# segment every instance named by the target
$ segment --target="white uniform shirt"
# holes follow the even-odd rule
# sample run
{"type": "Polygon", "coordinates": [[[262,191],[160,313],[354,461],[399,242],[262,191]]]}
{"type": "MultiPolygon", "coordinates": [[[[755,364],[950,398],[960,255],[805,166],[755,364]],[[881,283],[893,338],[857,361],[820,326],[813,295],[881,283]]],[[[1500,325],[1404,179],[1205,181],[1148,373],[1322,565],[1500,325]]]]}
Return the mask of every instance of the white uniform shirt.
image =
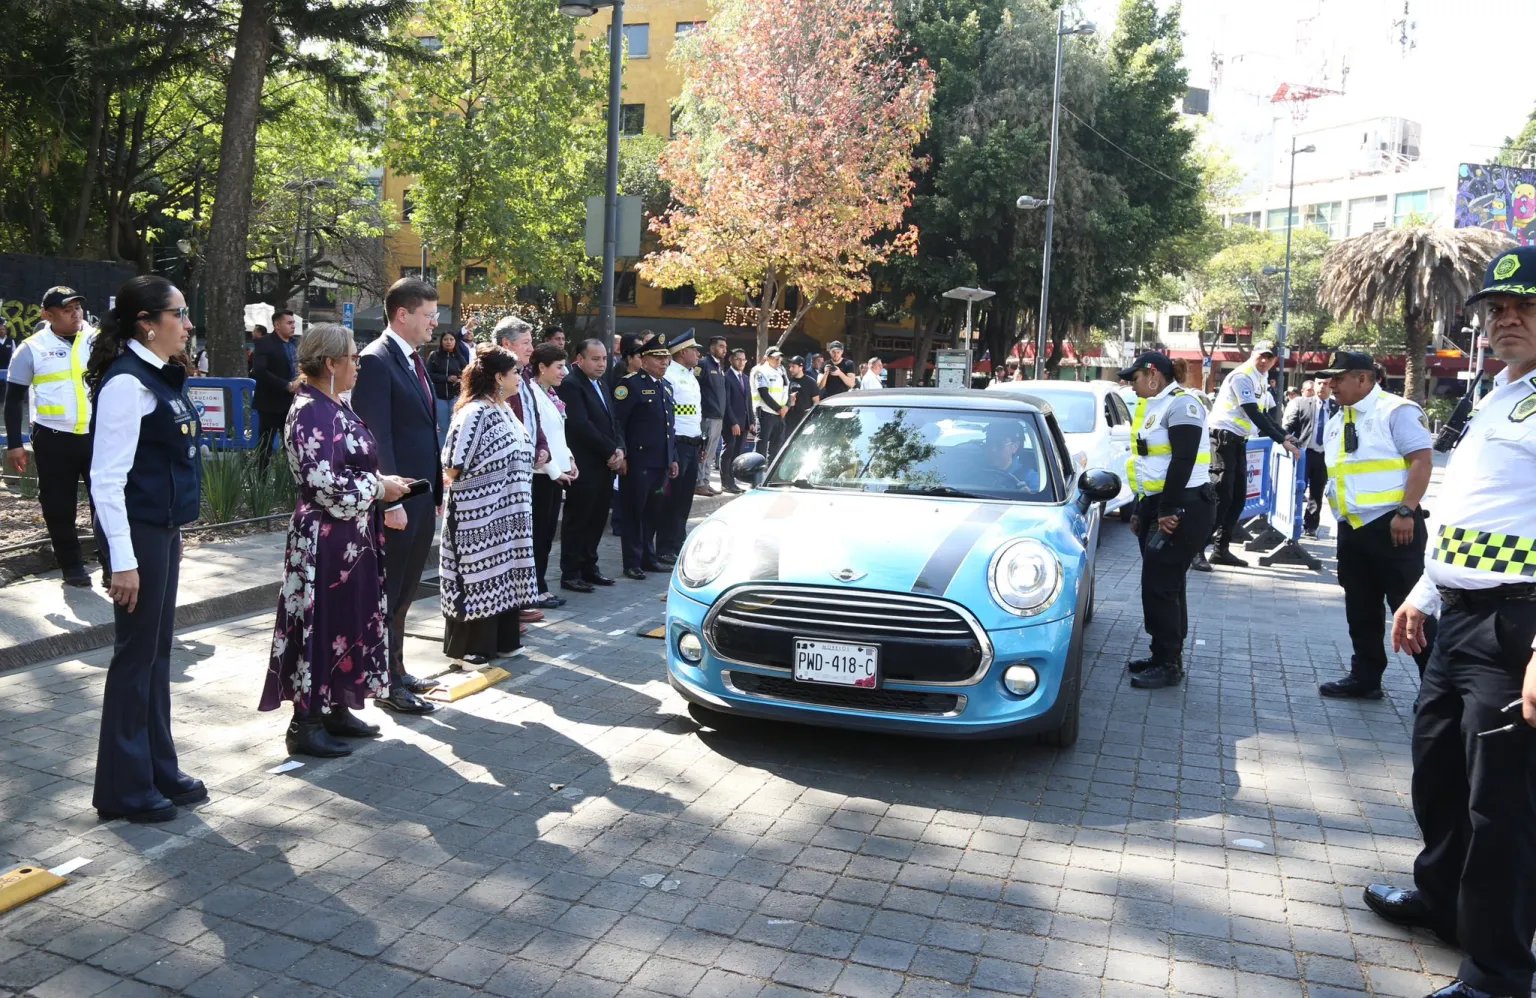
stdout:
{"type": "Polygon", "coordinates": [[[1406,456],[1432,447],[1432,441],[1423,412],[1417,405],[1376,386],[1354,406],[1341,406],[1326,424],[1323,448],[1329,476],[1327,490],[1333,501],[1334,514],[1357,528],[1395,510],[1403,501],[1408,473],[1406,456]],[[1346,420],[1356,425],[1357,449],[1353,452],[1343,451],[1346,420]],[[1402,468],[1388,468],[1395,459],[1404,461],[1402,468]]]}
{"type": "MultiPolygon", "coordinates": [[[[1170,383],[1157,395],[1149,399],[1138,398],[1134,412],[1131,455],[1127,467],[1127,476],[1133,490],[1139,495],[1158,495],[1164,490],[1168,469],[1172,460],[1172,449],[1168,429],[1173,426],[1194,426],[1204,430],[1207,415],[1203,404],[1176,384],[1170,383]],[[1146,455],[1140,453],[1139,442],[1145,442],[1146,455]]],[[[1209,483],[1210,452],[1207,440],[1202,442],[1185,488],[1196,488],[1209,483]]]]}
{"type": "Polygon", "coordinates": [[[788,383],[782,368],[777,368],[767,363],[763,363],[753,368],[750,381],[754,410],[777,415],[778,409],[788,405],[788,383]],[[760,388],[767,388],[770,396],[778,403],[778,407],[771,407],[764,403],[759,392],[760,388]]]}
{"type": "Polygon", "coordinates": [[[1438,613],[1442,602],[1437,587],[1471,590],[1536,581],[1536,467],[1536,373],[1510,384],[1505,370],[1494,379],[1494,389],[1479,402],[1461,440],[1451,456],[1432,512],[1436,527],[1431,533],[1424,573],[1406,600],[1425,614],[1438,613]]]}
{"type": "Polygon", "coordinates": [[[1267,390],[1266,381],[1250,360],[1226,375],[1218,392],[1216,402],[1208,423],[1211,430],[1222,430],[1250,438],[1257,435],[1257,430],[1241,406],[1251,403],[1260,404],[1267,390]]]}
{"type": "Polygon", "coordinates": [[[96,335],[96,330],[83,327],[71,339],[63,339],[45,325],[16,348],[7,373],[7,383],[32,386],[29,393],[30,421],[61,433],[87,434],[92,409],[82,380],[96,335]]]}
{"type": "MultiPolygon", "coordinates": [[[[135,377],[121,375],[111,379],[101,390],[97,399],[98,417],[92,448],[90,492],[101,529],[107,541],[112,572],[136,570],[137,562],[132,545],[124,492],[127,478],[135,460],[142,419],[153,412],[158,404],[154,394],[135,377]]],[[[127,348],[156,369],[164,368],[165,362],[137,340],[130,340],[127,348]]]]}
{"type": "Polygon", "coordinates": [[[694,371],[672,360],[665,373],[665,380],[672,386],[674,407],[674,430],[678,437],[696,438],[702,436],[701,404],[702,396],[701,387],[694,371]]]}

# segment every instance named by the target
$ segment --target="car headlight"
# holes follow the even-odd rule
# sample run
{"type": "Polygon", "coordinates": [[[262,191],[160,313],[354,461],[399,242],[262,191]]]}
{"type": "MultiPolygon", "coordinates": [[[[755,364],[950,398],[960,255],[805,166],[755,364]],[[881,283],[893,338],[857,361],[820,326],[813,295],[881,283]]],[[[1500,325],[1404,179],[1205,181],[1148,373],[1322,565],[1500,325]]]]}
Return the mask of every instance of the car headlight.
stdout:
{"type": "Polygon", "coordinates": [[[678,576],[684,584],[693,588],[705,586],[717,578],[723,571],[730,560],[732,540],[728,526],[721,521],[711,520],[702,524],[689,535],[677,564],[678,576]]]}
{"type": "Polygon", "coordinates": [[[1040,613],[1053,603],[1061,589],[1062,575],[1060,562],[1047,546],[1034,538],[1024,538],[1004,546],[993,556],[989,569],[989,584],[994,599],[1010,612],[1022,616],[1030,616],[1040,613]]]}
{"type": "Polygon", "coordinates": [[[703,659],[703,647],[699,637],[691,632],[684,632],[678,640],[678,650],[681,657],[686,661],[695,665],[703,659]]]}

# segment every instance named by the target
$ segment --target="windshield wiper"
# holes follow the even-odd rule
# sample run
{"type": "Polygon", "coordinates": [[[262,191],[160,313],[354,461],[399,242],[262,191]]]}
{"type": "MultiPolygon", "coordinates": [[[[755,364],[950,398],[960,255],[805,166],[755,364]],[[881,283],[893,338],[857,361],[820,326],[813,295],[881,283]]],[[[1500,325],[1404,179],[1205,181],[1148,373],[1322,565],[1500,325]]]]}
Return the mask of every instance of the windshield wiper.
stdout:
{"type": "Polygon", "coordinates": [[[922,486],[905,486],[897,485],[887,487],[886,492],[891,493],[933,495],[956,498],[979,499],[989,499],[998,497],[956,489],[946,485],[922,486]]]}
{"type": "Polygon", "coordinates": [[[804,478],[799,478],[789,482],[781,481],[770,483],[771,487],[790,487],[809,490],[838,490],[836,486],[827,485],[814,483],[804,478]]]}

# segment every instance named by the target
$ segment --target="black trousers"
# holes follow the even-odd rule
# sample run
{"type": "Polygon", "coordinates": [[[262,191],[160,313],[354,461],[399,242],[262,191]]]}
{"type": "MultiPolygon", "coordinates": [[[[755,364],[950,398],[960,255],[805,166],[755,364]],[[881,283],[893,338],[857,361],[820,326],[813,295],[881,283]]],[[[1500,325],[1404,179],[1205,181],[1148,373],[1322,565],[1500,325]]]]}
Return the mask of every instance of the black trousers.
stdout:
{"type": "Polygon", "coordinates": [[[658,554],[677,557],[686,538],[688,519],[690,515],[699,474],[702,442],[701,438],[680,437],[676,438],[676,455],[679,471],[678,476],[670,481],[665,504],[656,537],[656,549],[658,554]]]}
{"type": "MultiPolygon", "coordinates": [[[[83,565],[82,549],[77,532],[78,483],[84,480],[89,495],[92,435],[60,432],[34,423],[30,431],[37,471],[39,502],[57,563],[62,570],[83,565]]],[[[108,565],[108,555],[104,539],[97,530],[98,559],[105,570],[108,565]]],[[[95,525],[94,507],[92,503],[92,521],[95,525]]]]}
{"type": "Polygon", "coordinates": [[[669,467],[637,467],[631,464],[627,474],[620,477],[618,491],[621,511],[620,522],[624,569],[641,569],[646,565],[654,565],[657,552],[656,537],[664,509],[664,487],[668,479],[669,467]]]}
{"type": "Polygon", "coordinates": [[[1211,474],[1215,489],[1215,503],[1214,518],[1215,528],[1214,543],[1218,551],[1227,549],[1246,502],[1246,438],[1224,431],[1217,431],[1212,434],[1214,445],[1211,474]]]}
{"type": "Polygon", "coordinates": [[[785,426],[784,419],[776,414],[760,410],[757,414],[759,422],[759,427],[755,451],[762,454],[771,461],[782,447],[785,437],[785,426]]]}
{"type": "Polygon", "coordinates": [[[257,410],[259,429],[257,445],[259,467],[264,469],[271,459],[274,448],[274,440],[279,448],[283,445],[282,433],[290,406],[284,406],[274,410],[257,410]]]}
{"type": "Polygon", "coordinates": [[[1307,500],[1304,513],[1304,531],[1315,532],[1320,524],[1320,515],[1324,500],[1324,493],[1328,477],[1325,456],[1322,451],[1304,450],[1307,488],[1307,500]]]}
{"type": "Polygon", "coordinates": [[[598,573],[598,546],[607,522],[614,495],[612,471],[599,463],[591,466],[578,465],[578,478],[568,487],[561,529],[560,567],[562,580],[572,580],[598,573]]]}
{"type": "Polygon", "coordinates": [[[1138,539],[1142,555],[1141,585],[1144,626],[1151,640],[1151,658],[1160,665],[1180,662],[1188,630],[1186,583],[1189,567],[1195,555],[1203,549],[1214,519],[1214,496],[1210,485],[1187,490],[1182,504],[1185,510],[1176,529],[1157,550],[1148,550],[1147,544],[1158,531],[1157,521],[1161,495],[1145,496],[1138,501],[1136,514],[1139,520],[1138,539]]]}
{"type": "Polygon", "coordinates": [[[180,529],[130,521],[130,535],[140,581],[138,601],[132,614],[123,605],[114,605],[115,642],[105,684],[92,806],[100,811],[122,815],[163,807],[171,796],[191,789],[194,781],[181,772],[171,730],[170,682],[169,673],[181,550],[180,529]]]}
{"type": "Polygon", "coordinates": [[[389,667],[392,678],[404,674],[403,647],[407,615],[416,595],[430,551],[436,525],[433,497],[430,492],[405,501],[407,526],[401,530],[385,529],[385,559],[386,623],[389,634],[389,667]]]}
{"type": "Polygon", "coordinates": [[[1457,975],[1473,987],[1499,995],[1528,995],[1536,967],[1531,944],[1536,931],[1536,730],[1526,727],[1480,739],[1475,734],[1521,720],[1519,713],[1499,714],[1500,709],[1521,697],[1522,683],[1536,629],[1536,602],[1518,602],[1494,597],[1459,606],[1447,601],[1434,651],[1423,677],[1414,724],[1412,789],[1414,810],[1425,844],[1415,863],[1415,883],[1427,905],[1453,930],[1466,956],[1457,975]]]}
{"type": "MultiPolygon", "coordinates": [[[[1386,615],[1394,614],[1422,575],[1428,531],[1421,517],[1415,520],[1414,543],[1401,547],[1393,546],[1390,529],[1394,516],[1389,513],[1357,528],[1342,520],[1338,525],[1337,575],[1344,592],[1346,617],[1352,644],[1351,674],[1368,684],[1379,685],[1388,663],[1385,647],[1386,615]]],[[[1429,646],[1414,658],[1422,675],[1427,665],[1437,626],[1433,617],[1424,624],[1429,646]]]]}
{"type": "Polygon", "coordinates": [[[564,487],[557,484],[544,473],[535,471],[532,483],[532,523],[534,552],[537,582],[540,594],[549,592],[546,576],[550,553],[558,522],[564,487]]]}
{"type": "Polygon", "coordinates": [[[482,655],[489,658],[510,654],[521,647],[521,629],[520,609],[514,608],[492,617],[467,621],[460,621],[450,617],[445,619],[444,656],[459,660],[468,655],[482,655]]]}
{"type": "Polygon", "coordinates": [[[729,425],[725,425],[722,436],[725,446],[721,466],[721,480],[722,488],[729,489],[739,487],[731,467],[734,461],[743,451],[743,445],[747,437],[748,428],[745,424],[740,427],[741,433],[733,434],[729,425]]]}

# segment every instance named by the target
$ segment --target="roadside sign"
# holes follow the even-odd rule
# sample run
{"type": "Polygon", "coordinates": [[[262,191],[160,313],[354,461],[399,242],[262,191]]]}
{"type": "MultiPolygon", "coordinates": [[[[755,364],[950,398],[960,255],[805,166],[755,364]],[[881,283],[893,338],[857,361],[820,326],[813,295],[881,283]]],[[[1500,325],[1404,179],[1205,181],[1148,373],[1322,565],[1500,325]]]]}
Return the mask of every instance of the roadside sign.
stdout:
{"type": "MultiPolygon", "coordinates": [[[[640,240],[642,224],[642,199],[636,195],[618,198],[618,231],[616,235],[616,253],[619,258],[631,258],[640,256],[640,240]]],[[[603,254],[605,199],[602,195],[586,198],[585,252],[588,256],[601,258],[603,254]]]]}
{"type": "Polygon", "coordinates": [[[343,303],[342,310],[341,324],[348,329],[354,329],[355,309],[355,303],[343,303]]]}
{"type": "Polygon", "coordinates": [[[943,349],[935,351],[935,385],[940,388],[965,389],[970,388],[971,351],[962,349],[943,349]]]}

